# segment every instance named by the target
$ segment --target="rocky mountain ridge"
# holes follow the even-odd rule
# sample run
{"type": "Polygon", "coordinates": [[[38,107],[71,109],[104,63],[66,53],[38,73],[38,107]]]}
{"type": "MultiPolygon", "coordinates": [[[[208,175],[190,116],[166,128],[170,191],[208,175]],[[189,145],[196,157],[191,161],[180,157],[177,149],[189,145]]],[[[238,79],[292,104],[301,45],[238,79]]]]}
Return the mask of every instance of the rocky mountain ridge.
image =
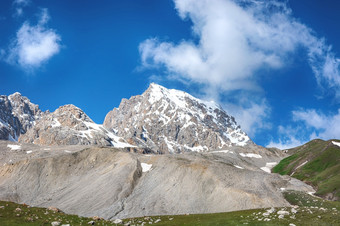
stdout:
{"type": "Polygon", "coordinates": [[[159,85],[152,83],[146,91],[141,95],[131,97],[129,100],[123,98],[119,108],[115,108],[106,115],[103,125],[107,128],[113,130],[120,136],[125,138],[135,145],[148,147],[159,153],[179,153],[187,151],[198,151],[200,152],[223,149],[233,146],[242,146],[254,144],[247,135],[236,122],[234,117],[228,115],[222,108],[212,101],[210,102],[200,100],[182,91],[172,89],[168,89],[159,85]]]}
{"type": "Polygon", "coordinates": [[[9,96],[1,95],[0,98],[0,140],[6,140],[17,141],[20,134],[24,134],[29,129],[35,125],[36,121],[38,121],[44,114],[39,108],[39,106],[30,102],[28,98],[21,95],[21,94],[17,92],[9,96]]]}
{"type": "Polygon", "coordinates": [[[126,147],[134,147],[126,142],[124,139],[117,136],[100,125],[95,123],[79,108],[70,104],[68,105],[62,106],[52,113],[46,114],[30,129],[19,137],[19,142],[39,144],[40,145],[92,145],[111,146],[123,148],[126,147]]]}
{"type": "Polygon", "coordinates": [[[99,145],[121,147],[138,147],[156,153],[178,153],[194,151],[202,152],[226,149],[233,146],[244,146],[255,145],[237,123],[233,117],[228,115],[223,109],[214,102],[202,101],[182,91],[171,89],[152,83],[142,95],[132,97],[128,100],[124,98],[119,107],[112,110],[105,118],[103,125],[96,124],[80,109],[72,105],[61,106],[54,112],[42,112],[37,105],[33,104],[26,98],[17,93],[9,96],[1,96],[0,109],[0,129],[1,139],[44,145],[99,145]]]}

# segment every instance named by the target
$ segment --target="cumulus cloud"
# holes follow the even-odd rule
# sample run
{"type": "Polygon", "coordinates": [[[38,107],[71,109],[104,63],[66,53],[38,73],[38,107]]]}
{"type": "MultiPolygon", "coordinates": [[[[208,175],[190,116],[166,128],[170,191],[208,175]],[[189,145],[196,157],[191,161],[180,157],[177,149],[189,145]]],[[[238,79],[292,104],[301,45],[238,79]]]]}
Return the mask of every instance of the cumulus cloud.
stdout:
{"type": "MultiPolygon", "coordinates": [[[[146,68],[164,68],[170,79],[175,79],[179,81],[201,85],[203,92],[217,100],[221,94],[229,94],[240,90],[243,94],[240,98],[255,94],[261,96],[261,86],[257,82],[262,68],[275,70],[285,67],[293,54],[300,54],[303,49],[307,61],[310,65],[320,86],[333,90],[336,95],[340,97],[340,85],[339,66],[340,62],[324,39],[318,37],[313,30],[293,17],[291,10],[287,5],[287,1],[267,0],[174,0],[175,7],[180,17],[184,20],[188,19],[192,21],[193,38],[189,40],[183,40],[178,43],[160,41],[158,38],[150,38],[140,44],[139,49],[142,65],[146,68]]],[[[242,101],[232,102],[240,106],[240,110],[249,111],[239,114],[237,118],[249,134],[264,122],[256,124],[242,122],[246,119],[251,120],[249,116],[255,112],[263,121],[267,107],[260,101],[247,102],[253,107],[245,106],[242,101]]]]}
{"type": "Polygon", "coordinates": [[[238,1],[226,0],[174,0],[176,8],[182,19],[190,19],[193,23],[192,31],[199,40],[198,44],[190,40],[183,41],[177,44],[169,42],[161,42],[156,38],[149,39],[140,44],[139,48],[143,65],[147,67],[157,65],[165,66],[170,73],[174,73],[179,77],[198,83],[207,84],[223,91],[236,90],[251,90],[257,87],[254,77],[256,71],[263,67],[270,68],[279,68],[284,66],[288,54],[295,52],[300,47],[305,47],[308,54],[308,59],[318,80],[324,80],[336,87],[340,88],[339,77],[339,61],[332,53],[329,46],[325,44],[323,39],[317,38],[312,30],[292,17],[291,11],[284,2],[275,1],[249,0],[238,1]]]}
{"type": "Polygon", "coordinates": [[[60,44],[61,38],[56,32],[56,31],[47,27],[47,23],[50,17],[49,16],[47,9],[43,9],[40,16],[38,23],[34,27],[27,22],[24,23],[17,32],[15,40],[12,41],[8,48],[6,60],[8,63],[21,66],[22,68],[31,70],[39,67],[60,51],[60,44]]]}

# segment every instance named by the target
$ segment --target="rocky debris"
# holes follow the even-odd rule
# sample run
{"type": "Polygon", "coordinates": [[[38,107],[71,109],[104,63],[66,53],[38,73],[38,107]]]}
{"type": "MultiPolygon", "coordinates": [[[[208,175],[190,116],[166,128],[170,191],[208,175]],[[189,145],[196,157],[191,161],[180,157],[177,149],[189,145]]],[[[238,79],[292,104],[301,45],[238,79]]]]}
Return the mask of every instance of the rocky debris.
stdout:
{"type": "Polygon", "coordinates": [[[61,210],[55,207],[49,207],[46,209],[54,212],[54,213],[61,212],[63,212],[61,210]]]}
{"type": "Polygon", "coordinates": [[[44,114],[39,108],[39,106],[32,103],[30,101],[27,97],[22,96],[19,92],[13,94],[8,96],[2,95],[0,97],[0,140],[7,140],[16,141],[20,135],[26,133],[26,131],[34,125],[36,121],[40,119],[44,114]]]}
{"type": "Polygon", "coordinates": [[[171,89],[167,89],[159,85],[152,83],[148,89],[141,95],[132,97],[128,100],[123,98],[119,108],[115,108],[106,115],[103,125],[107,128],[117,132],[119,136],[126,138],[128,142],[134,145],[139,146],[147,147],[156,152],[163,153],[178,153],[188,151],[197,151],[201,152],[226,148],[233,146],[244,146],[253,144],[249,137],[241,129],[233,117],[229,115],[219,106],[213,102],[203,101],[181,91],[171,89]]]}
{"type": "Polygon", "coordinates": [[[122,139],[106,129],[102,126],[95,123],[79,108],[73,105],[66,105],[58,108],[55,112],[45,115],[30,129],[23,135],[19,136],[19,142],[28,143],[32,143],[42,145],[99,145],[104,146],[127,147],[134,147],[122,139]]]}
{"type": "Polygon", "coordinates": [[[112,221],[114,224],[121,224],[123,221],[120,219],[116,219],[112,221]]]}
{"type": "Polygon", "coordinates": [[[289,215],[289,212],[284,210],[281,210],[276,213],[279,215],[289,215]]]}
{"type": "Polygon", "coordinates": [[[50,225],[55,226],[59,226],[61,223],[57,221],[55,221],[50,223],[52,224],[50,225]]]}
{"type": "MultiPolygon", "coordinates": [[[[0,199],[5,200],[26,203],[33,206],[49,207],[53,206],[60,209],[66,213],[90,217],[95,216],[110,219],[156,215],[208,213],[278,206],[288,206],[279,188],[284,187],[300,190],[313,191],[308,185],[294,181],[294,184],[287,176],[283,177],[277,174],[269,174],[260,170],[256,171],[236,168],[231,162],[221,154],[201,153],[187,153],[179,155],[142,155],[126,152],[113,148],[74,146],[71,153],[64,152],[63,146],[51,147],[51,150],[45,151],[45,146],[35,146],[31,144],[25,144],[22,148],[22,155],[27,156],[25,150],[27,145],[35,154],[29,158],[21,158],[19,154],[13,165],[6,164],[0,164],[0,199]],[[141,163],[152,164],[152,169],[146,173],[142,173],[141,163]]],[[[5,150],[3,154],[12,156],[14,152],[5,150]]],[[[10,157],[4,156],[4,160],[10,157]]]]}

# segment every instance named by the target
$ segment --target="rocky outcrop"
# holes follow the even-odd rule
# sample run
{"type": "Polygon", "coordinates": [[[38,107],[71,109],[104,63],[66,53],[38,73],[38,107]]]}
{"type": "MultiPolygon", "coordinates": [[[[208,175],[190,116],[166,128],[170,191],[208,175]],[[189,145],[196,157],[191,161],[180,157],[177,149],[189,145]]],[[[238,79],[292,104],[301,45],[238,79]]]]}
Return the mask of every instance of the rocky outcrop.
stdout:
{"type": "Polygon", "coordinates": [[[29,99],[23,96],[18,92],[8,96],[2,95],[0,97],[0,140],[9,140],[16,141],[21,134],[25,134],[28,129],[34,126],[35,122],[41,118],[44,114],[39,108],[39,106],[31,103],[29,99]]]}
{"type": "Polygon", "coordinates": [[[42,145],[96,145],[122,147],[134,147],[122,139],[106,129],[102,126],[95,123],[80,109],[73,105],[66,105],[58,108],[55,112],[45,115],[30,129],[24,134],[19,137],[19,142],[39,144],[42,145]]]}
{"type": "Polygon", "coordinates": [[[165,88],[159,85],[152,83],[148,89],[141,95],[132,97],[128,100],[123,98],[119,108],[115,108],[106,115],[103,125],[108,129],[115,131],[118,135],[124,137],[131,143],[138,146],[146,146],[157,152],[164,153],[178,153],[188,151],[206,151],[227,148],[233,146],[242,146],[254,144],[244,131],[243,132],[233,117],[228,115],[222,108],[213,102],[202,101],[184,92],[165,88]]]}

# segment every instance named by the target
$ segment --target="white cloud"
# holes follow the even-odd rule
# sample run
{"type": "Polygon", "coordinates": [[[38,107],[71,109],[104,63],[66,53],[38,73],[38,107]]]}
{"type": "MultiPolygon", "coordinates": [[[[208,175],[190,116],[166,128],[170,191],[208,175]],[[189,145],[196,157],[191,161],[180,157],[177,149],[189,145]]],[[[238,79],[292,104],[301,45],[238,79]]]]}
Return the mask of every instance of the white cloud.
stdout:
{"type": "Polygon", "coordinates": [[[302,121],[305,125],[313,130],[313,132],[310,138],[316,138],[316,137],[327,140],[330,139],[335,139],[333,138],[339,139],[340,137],[340,110],[339,108],[337,113],[332,115],[326,115],[322,113],[318,112],[314,109],[309,109],[305,110],[293,111],[293,119],[296,121],[302,121]]]}
{"type": "Polygon", "coordinates": [[[14,15],[15,17],[19,17],[23,15],[23,8],[29,5],[32,2],[29,0],[14,0],[13,3],[13,4],[15,7],[15,11],[14,15]]]}
{"type": "Polygon", "coordinates": [[[340,139],[340,108],[337,113],[332,115],[326,115],[313,109],[308,109],[306,110],[302,109],[300,110],[292,112],[293,119],[296,123],[294,127],[290,126],[279,126],[278,132],[280,139],[277,141],[271,141],[266,147],[276,147],[281,149],[285,149],[294,147],[302,145],[310,140],[318,138],[326,140],[333,139],[340,139]]]}
{"type": "MultiPolygon", "coordinates": [[[[301,49],[305,49],[305,56],[311,67],[320,86],[333,89],[334,93],[340,98],[340,88],[339,61],[324,40],[317,37],[314,31],[294,18],[286,1],[268,0],[174,0],[176,9],[183,20],[188,19],[192,21],[193,40],[183,40],[179,43],[163,42],[156,38],[150,38],[141,43],[139,47],[142,64],[145,68],[164,67],[169,78],[201,85],[206,95],[218,99],[220,94],[229,94],[235,91],[240,91],[244,94],[240,98],[247,96],[262,96],[261,87],[257,82],[260,75],[256,72],[262,69],[279,69],[287,65],[292,54],[301,54],[301,49]]],[[[261,121],[258,125],[264,124],[262,120],[266,119],[261,101],[253,101],[251,108],[242,105],[242,101],[235,102],[242,108],[250,111],[239,114],[244,128],[248,129],[248,133],[252,133],[257,128],[252,126],[252,121],[248,124],[241,119],[251,120],[250,114],[256,111],[261,121]],[[261,109],[254,106],[262,106],[261,109]]]]}
{"type": "Polygon", "coordinates": [[[271,128],[271,124],[267,120],[270,114],[271,109],[268,105],[264,99],[259,103],[252,102],[245,99],[240,102],[242,103],[234,104],[228,103],[223,105],[223,107],[229,114],[233,115],[236,119],[237,123],[241,125],[242,130],[246,131],[249,136],[253,137],[259,129],[267,129],[271,128]]]}
{"type": "Polygon", "coordinates": [[[312,30],[292,17],[291,11],[285,4],[278,1],[246,0],[241,1],[223,0],[174,0],[177,11],[182,19],[189,18],[193,23],[193,33],[200,39],[197,44],[189,40],[176,44],[169,42],[160,42],[155,38],[147,40],[140,44],[140,50],[142,62],[145,67],[160,65],[165,66],[169,73],[174,73],[180,78],[202,84],[207,84],[222,91],[239,90],[250,90],[258,88],[254,78],[255,72],[262,67],[279,68],[284,66],[288,54],[293,53],[300,47],[305,47],[308,53],[308,59],[318,80],[324,79],[332,86],[340,88],[339,61],[330,50],[330,47],[325,44],[323,39],[319,39],[314,35],[312,30]]]}
{"type": "Polygon", "coordinates": [[[7,52],[7,58],[6,60],[8,63],[20,65],[23,69],[32,69],[37,68],[50,59],[54,55],[58,53],[60,49],[60,43],[61,39],[59,35],[53,29],[49,29],[46,25],[49,19],[49,15],[47,9],[43,9],[41,13],[40,18],[37,25],[33,26],[26,22],[21,26],[16,35],[16,39],[12,41],[7,52]]]}
{"type": "Polygon", "coordinates": [[[13,3],[14,5],[23,6],[27,6],[30,2],[30,0],[14,0],[13,3]]]}
{"type": "Polygon", "coordinates": [[[309,141],[309,140],[304,138],[301,134],[302,128],[298,127],[291,128],[293,127],[289,126],[279,126],[278,129],[278,133],[280,137],[277,142],[272,140],[268,145],[267,143],[267,147],[275,147],[281,149],[281,150],[288,149],[299,146],[309,141]]]}

